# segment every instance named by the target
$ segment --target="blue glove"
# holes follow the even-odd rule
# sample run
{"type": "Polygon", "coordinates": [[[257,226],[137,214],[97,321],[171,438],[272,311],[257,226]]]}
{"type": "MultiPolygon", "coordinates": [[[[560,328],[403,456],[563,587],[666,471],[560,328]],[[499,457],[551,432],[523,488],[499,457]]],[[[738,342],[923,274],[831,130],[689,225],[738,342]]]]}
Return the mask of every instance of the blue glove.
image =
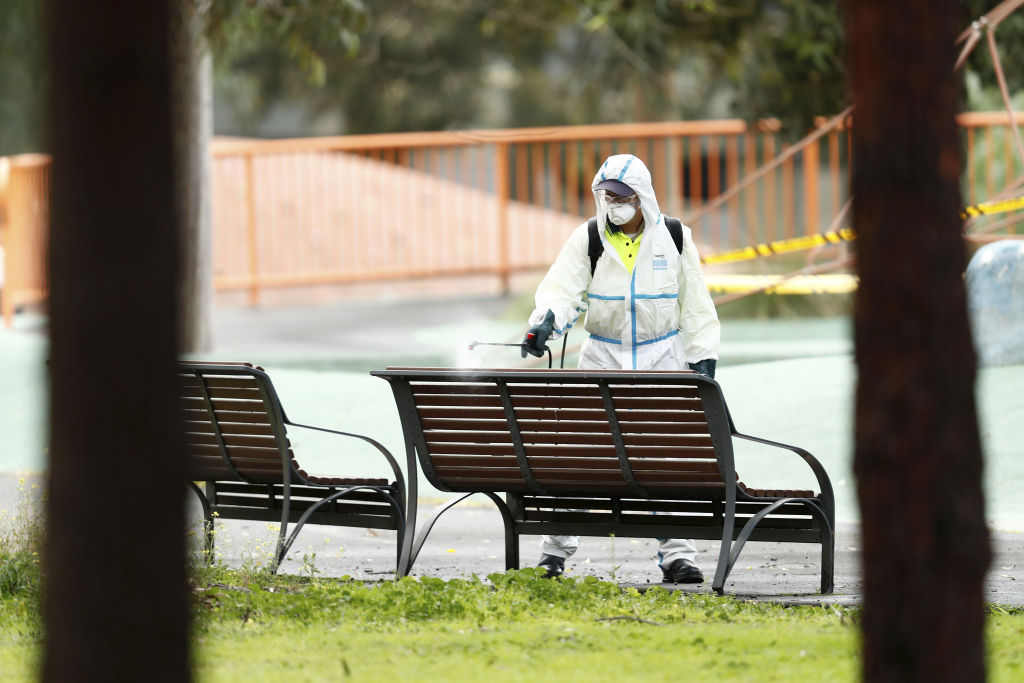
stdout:
{"type": "Polygon", "coordinates": [[[524,359],[528,353],[541,358],[545,354],[547,340],[553,332],[555,316],[551,310],[547,310],[544,318],[541,323],[530,328],[527,332],[521,346],[521,355],[524,359]]]}
{"type": "Polygon", "coordinates": [[[705,359],[694,363],[688,363],[690,369],[713,379],[715,375],[716,361],[715,359],[705,359]]]}

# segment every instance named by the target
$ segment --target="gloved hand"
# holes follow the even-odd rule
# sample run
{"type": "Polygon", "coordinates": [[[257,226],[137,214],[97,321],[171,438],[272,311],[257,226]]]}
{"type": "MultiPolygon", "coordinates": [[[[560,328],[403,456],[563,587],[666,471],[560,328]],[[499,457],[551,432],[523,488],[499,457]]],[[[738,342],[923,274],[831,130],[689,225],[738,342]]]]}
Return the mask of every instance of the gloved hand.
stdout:
{"type": "Polygon", "coordinates": [[[695,371],[708,377],[714,379],[716,364],[716,359],[705,359],[694,363],[688,363],[690,369],[695,371]]]}
{"type": "Polygon", "coordinates": [[[553,331],[555,318],[554,313],[549,309],[546,313],[541,323],[530,328],[527,332],[521,346],[521,354],[524,359],[528,353],[540,357],[544,355],[547,341],[553,331]]]}

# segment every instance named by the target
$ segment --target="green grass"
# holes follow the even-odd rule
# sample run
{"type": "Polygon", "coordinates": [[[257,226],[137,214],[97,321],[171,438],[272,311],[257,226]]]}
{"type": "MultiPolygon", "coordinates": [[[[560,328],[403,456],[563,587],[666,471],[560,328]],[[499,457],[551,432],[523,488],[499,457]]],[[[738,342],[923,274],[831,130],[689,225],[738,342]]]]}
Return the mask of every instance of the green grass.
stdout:
{"type": "MultiPolygon", "coordinates": [[[[193,633],[196,679],[203,681],[293,681],[350,678],[357,680],[523,680],[534,677],[553,677],[567,681],[675,680],[740,681],[786,680],[851,681],[858,679],[858,609],[834,607],[788,607],[654,588],[642,593],[593,578],[548,581],[534,568],[466,580],[412,579],[370,585],[346,580],[270,576],[264,572],[217,569],[197,571],[192,587],[196,619],[193,633]]],[[[31,680],[35,674],[41,631],[34,593],[0,597],[0,668],[8,681],[31,680]]],[[[1024,661],[1024,613],[993,608],[987,622],[992,681],[1018,681],[1024,661]]]]}

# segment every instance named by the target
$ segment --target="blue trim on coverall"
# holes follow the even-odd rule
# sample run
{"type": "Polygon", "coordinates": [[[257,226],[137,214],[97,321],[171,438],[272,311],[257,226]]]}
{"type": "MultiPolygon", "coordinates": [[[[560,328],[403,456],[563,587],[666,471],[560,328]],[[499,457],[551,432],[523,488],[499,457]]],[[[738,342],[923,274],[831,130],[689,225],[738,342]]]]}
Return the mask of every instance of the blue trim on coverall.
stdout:
{"type": "Polygon", "coordinates": [[[678,299],[678,293],[674,294],[642,294],[636,295],[636,298],[641,299],[678,299]]]}
{"type": "Polygon", "coordinates": [[[592,333],[589,334],[590,338],[607,343],[620,345],[622,344],[621,340],[612,339],[603,337],[592,333]]]}
{"type": "Polygon", "coordinates": [[[618,176],[617,180],[621,182],[628,168],[632,162],[635,157],[630,157],[630,158],[623,167],[619,175],[618,176]]]}
{"type": "Polygon", "coordinates": [[[643,341],[637,342],[635,346],[645,345],[654,343],[659,342],[672,337],[679,334],[679,329],[670,332],[664,335],[658,337],[643,341]]]}
{"type": "Polygon", "coordinates": [[[637,320],[635,302],[635,281],[636,269],[634,269],[631,275],[630,287],[631,297],[631,322],[632,344],[632,369],[637,370],[637,354],[636,350],[637,342],[637,320]]]}

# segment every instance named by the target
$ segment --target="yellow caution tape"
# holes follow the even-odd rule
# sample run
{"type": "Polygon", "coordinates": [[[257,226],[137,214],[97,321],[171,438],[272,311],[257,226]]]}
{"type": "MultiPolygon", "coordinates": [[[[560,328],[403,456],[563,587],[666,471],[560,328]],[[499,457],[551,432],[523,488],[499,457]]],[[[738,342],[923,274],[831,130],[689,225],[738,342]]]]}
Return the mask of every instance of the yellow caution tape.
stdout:
{"type": "Polygon", "coordinates": [[[852,229],[844,228],[840,230],[775,241],[711,255],[701,259],[702,264],[714,264],[729,263],[754,259],[767,256],[809,249],[828,244],[853,241],[856,236],[852,229]]]}
{"type": "MultiPolygon", "coordinates": [[[[853,241],[857,236],[851,228],[844,228],[839,230],[765,243],[714,254],[701,258],[701,263],[708,265],[739,262],[774,255],[810,249],[828,244],[853,241]]],[[[965,207],[961,213],[961,218],[965,218],[1004,213],[1016,210],[1024,209],[1024,196],[1014,198],[987,202],[965,207]]]]}
{"type": "Polygon", "coordinates": [[[960,214],[961,218],[965,218],[1004,213],[1020,209],[1024,209],[1024,196],[1019,197],[992,201],[965,207],[960,214]]]}
{"type": "Polygon", "coordinates": [[[827,274],[825,275],[802,275],[785,279],[779,275],[706,275],[705,279],[708,290],[715,294],[747,292],[764,289],[766,294],[842,294],[854,292],[857,287],[858,279],[852,274],[827,274]]]}

